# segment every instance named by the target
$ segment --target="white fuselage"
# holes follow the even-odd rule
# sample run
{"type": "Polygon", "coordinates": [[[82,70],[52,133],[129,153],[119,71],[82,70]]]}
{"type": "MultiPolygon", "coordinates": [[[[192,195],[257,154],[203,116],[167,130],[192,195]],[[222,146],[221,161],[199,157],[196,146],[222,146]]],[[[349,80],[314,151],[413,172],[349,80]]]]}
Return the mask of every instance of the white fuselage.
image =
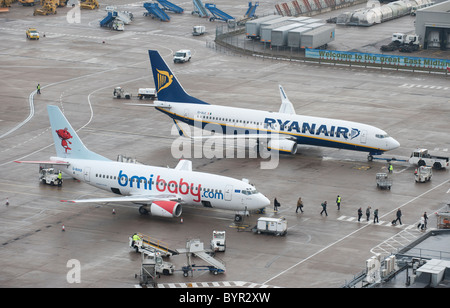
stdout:
{"type": "Polygon", "coordinates": [[[161,105],[157,109],[175,119],[208,130],[216,130],[220,126],[224,134],[280,134],[280,137],[294,140],[299,144],[305,144],[368,152],[372,154],[379,154],[399,147],[399,143],[384,131],[376,127],[356,122],[286,113],[272,112],[224,106],[201,104],[175,103],[159,101],[155,105],[161,105]]]}
{"type": "Polygon", "coordinates": [[[59,166],[59,169],[70,176],[94,186],[114,193],[127,196],[132,195],[147,195],[151,194],[166,195],[176,195],[182,204],[201,206],[238,211],[253,210],[263,208],[271,202],[263,195],[256,191],[254,187],[246,182],[223,176],[205,173],[150,166],[139,164],[110,161],[99,161],[51,157],[54,161],[63,160],[68,162],[69,166],[59,166]]]}

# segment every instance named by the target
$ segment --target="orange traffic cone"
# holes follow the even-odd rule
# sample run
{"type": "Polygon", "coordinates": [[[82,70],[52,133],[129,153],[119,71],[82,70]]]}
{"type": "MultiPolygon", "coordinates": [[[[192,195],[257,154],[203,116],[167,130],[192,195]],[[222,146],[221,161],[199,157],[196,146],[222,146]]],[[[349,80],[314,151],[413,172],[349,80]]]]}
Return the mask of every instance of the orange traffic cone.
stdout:
{"type": "Polygon", "coordinates": [[[180,223],[183,224],[183,218],[181,217],[180,223]]]}

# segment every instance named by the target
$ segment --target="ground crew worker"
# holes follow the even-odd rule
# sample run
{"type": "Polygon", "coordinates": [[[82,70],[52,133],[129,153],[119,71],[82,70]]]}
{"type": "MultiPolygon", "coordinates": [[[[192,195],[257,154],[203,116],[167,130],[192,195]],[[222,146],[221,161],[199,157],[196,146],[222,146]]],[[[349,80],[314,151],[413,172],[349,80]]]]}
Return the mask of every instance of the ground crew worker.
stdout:
{"type": "Polygon", "coordinates": [[[392,164],[389,164],[388,169],[389,173],[392,173],[393,172],[393,168],[392,164]]]}
{"type": "Polygon", "coordinates": [[[37,87],[37,94],[41,94],[40,90],[41,88],[40,84],[38,84],[37,87]]]}
{"type": "Polygon", "coordinates": [[[62,183],[62,175],[61,171],[59,171],[57,179],[58,179],[58,185],[61,185],[62,183]]]}
{"type": "Polygon", "coordinates": [[[133,248],[136,243],[140,241],[140,237],[135,233],[132,238],[132,245],[131,245],[133,248]]]}
{"type": "Polygon", "coordinates": [[[341,197],[338,195],[337,196],[336,202],[338,209],[339,211],[340,209],[341,197]]]}

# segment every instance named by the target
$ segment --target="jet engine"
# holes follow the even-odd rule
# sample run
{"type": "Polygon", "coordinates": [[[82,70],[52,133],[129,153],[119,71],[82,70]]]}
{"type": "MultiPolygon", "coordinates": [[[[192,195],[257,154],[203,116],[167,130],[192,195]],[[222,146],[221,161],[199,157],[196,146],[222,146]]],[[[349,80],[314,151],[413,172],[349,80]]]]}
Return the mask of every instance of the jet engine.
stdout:
{"type": "Polygon", "coordinates": [[[275,140],[269,140],[267,148],[272,151],[277,151],[284,154],[289,154],[293,155],[296,154],[297,150],[297,143],[291,140],[283,139],[279,140],[280,139],[275,140]]]}
{"type": "Polygon", "coordinates": [[[154,201],[150,206],[150,211],[153,216],[168,217],[178,217],[181,215],[182,211],[182,207],[180,203],[173,201],[154,201]]]}

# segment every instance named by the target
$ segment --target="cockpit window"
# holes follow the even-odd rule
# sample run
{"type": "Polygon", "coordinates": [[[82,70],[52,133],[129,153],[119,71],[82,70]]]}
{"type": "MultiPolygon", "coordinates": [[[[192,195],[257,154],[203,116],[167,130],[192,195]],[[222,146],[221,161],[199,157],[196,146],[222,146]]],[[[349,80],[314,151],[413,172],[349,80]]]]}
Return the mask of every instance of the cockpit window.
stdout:
{"type": "Polygon", "coordinates": [[[258,191],[255,189],[246,189],[248,190],[244,190],[240,191],[243,193],[241,194],[247,195],[258,194],[258,191]]]}
{"type": "Polygon", "coordinates": [[[389,138],[389,135],[385,134],[376,134],[375,137],[378,138],[382,139],[387,138],[389,138]]]}

